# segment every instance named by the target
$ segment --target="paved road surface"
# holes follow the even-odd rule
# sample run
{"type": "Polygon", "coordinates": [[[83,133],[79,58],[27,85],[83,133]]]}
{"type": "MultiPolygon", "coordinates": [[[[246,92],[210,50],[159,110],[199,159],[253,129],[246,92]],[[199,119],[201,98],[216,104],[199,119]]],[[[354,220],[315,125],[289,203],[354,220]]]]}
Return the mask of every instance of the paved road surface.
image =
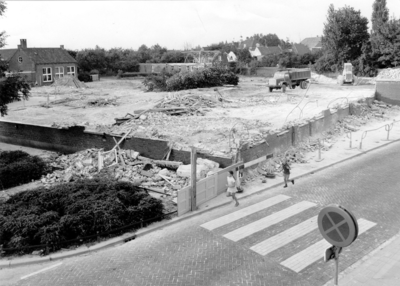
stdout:
{"type": "Polygon", "coordinates": [[[342,252],[340,264],[342,270],[351,265],[397,233],[400,226],[400,186],[398,166],[400,161],[399,142],[390,146],[300,180],[286,189],[280,188],[242,201],[239,208],[230,205],[147,235],[118,247],[106,250],[96,254],[64,260],[62,265],[19,281],[16,285],[86,285],[139,285],[301,285],[322,285],[332,278],[333,263],[324,263],[322,259],[323,249],[327,246],[316,227],[315,217],[324,206],[334,203],[344,206],[353,212],[359,221],[360,233],[358,240],[342,252]]]}

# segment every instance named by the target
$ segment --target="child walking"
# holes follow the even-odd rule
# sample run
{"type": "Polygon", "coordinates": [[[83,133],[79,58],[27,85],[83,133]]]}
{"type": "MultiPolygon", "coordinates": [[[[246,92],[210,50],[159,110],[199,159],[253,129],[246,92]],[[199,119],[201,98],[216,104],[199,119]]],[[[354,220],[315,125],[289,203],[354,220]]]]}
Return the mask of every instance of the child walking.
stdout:
{"type": "Polygon", "coordinates": [[[290,181],[294,184],[294,180],[290,180],[289,181],[290,173],[290,169],[291,169],[289,164],[287,158],[284,158],[282,161],[282,165],[284,180],[284,184],[285,182],[284,188],[288,187],[287,186],[287,183],[290,181]]]}
{"type": "Polygon", "coordinates": [[[238,198],[237,200],[235,193],[236,195],[237,190],[236,186],[236,182],[233,176],[233,171],[229,171],[227,179],[227,197],[232,196],[233,200],[236,201],[235,207],[239,206],[239,205],[238,198]]]}

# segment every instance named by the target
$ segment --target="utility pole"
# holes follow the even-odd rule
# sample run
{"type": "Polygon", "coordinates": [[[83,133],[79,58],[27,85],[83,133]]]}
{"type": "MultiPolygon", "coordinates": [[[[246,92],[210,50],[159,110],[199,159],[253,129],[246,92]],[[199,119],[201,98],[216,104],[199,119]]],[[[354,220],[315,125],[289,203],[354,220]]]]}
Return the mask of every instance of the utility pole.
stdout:
{"type": "Polygon", "coordinates": [[[196,193],[197,175],[197,155],[196,148],[193,146],[191,146],[191,211],[195,211],[197,209],[196,204],[196,193]]]}

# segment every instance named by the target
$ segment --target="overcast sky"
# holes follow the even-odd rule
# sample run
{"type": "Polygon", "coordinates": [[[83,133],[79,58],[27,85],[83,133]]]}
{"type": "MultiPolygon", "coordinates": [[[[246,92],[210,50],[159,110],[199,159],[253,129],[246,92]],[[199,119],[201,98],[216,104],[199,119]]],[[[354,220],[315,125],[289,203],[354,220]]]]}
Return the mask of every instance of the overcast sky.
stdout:
{"type": "MultiPolygon", "coordinates": [[[[183,49],[185,43],[204,46],[222,41],[238,40],[257,33],[267,34],[274,33],[281,39],[289,38],[292,42],[298,42],[307,37],[322,35],[323,26],[330,3],[334,3],[336,9],[349,4],[370,20],[372,11],[373,0],[273,0],[255,1],[245,0],[243,1],[55,1],[6,1],[7,9],[0,21],[0,31],[5,30],[9,36],[5,48],[15,48],[21,39],[27,39],[28,47],[56,47],[62,44],[68,49],[93,48],[97,45],[106,49],[117,47],[137,49],[142,43],[150,47],[157,43],[169,49],[183,49]]],[[[400,19],[400,0],[386,0],[390,15],[400,19]]]]}

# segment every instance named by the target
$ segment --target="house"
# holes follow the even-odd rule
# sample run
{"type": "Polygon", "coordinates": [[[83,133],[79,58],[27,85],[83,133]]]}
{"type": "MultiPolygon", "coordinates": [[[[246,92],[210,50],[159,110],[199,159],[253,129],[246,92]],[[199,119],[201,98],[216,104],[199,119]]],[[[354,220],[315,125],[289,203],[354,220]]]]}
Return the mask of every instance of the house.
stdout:
{"type": "Polygon", "coordinates": [[[247,39],[243,41],[243,39],[239,44],[239,49],[249,49],[253,50],[258,47],[261,46],[259,42],[256,40],[252,38],[247,38],[247,39]]]}
{"type": "Polygon", "coordinates": [[[254,51],[250,50],[250,53],[253,58],[258,58],[256,59],[260,60],[264,57],[272,55],[277,55],[283,53],[283,51],[280,46],[263,47],[259,46],[261,47],[257,47],[253,50],[254,51]]]}
{"type": "Polygon", "coordinates": [[[303,44],[293,44],[292,47],[292,51],[293,53],[301,56],[308,53],[311,53],[311,51],[308,46],[307,46],[303,44]]]}
{"type": "Polygon", "coordinates": [[[322,38],[320,37],[308,37],[310,38],[305,38],[301,43],[309,48],[311,52],[315,52],[322,49],[322,38]]]}
{"type": "Polygon", "coordinates": [[[231,51],[232,52],[228,53],[227,57],[227,61],[230,62],[236,62],[237,60],[237,56],[231,51]]]}
{"type": "Polygon", "coordinates": [[[77,61],[65,50],[63,44],[58,48],[28,48],[26,39],[21,39],[17,49],[0,49],[0,57],[9,62],[9,72],[14,73],[19,73],[26,77],[27,81],[34,83],[40,86],[51,84],[55,78],[60,78],[66,75],[77,76],[77,61]]]}

